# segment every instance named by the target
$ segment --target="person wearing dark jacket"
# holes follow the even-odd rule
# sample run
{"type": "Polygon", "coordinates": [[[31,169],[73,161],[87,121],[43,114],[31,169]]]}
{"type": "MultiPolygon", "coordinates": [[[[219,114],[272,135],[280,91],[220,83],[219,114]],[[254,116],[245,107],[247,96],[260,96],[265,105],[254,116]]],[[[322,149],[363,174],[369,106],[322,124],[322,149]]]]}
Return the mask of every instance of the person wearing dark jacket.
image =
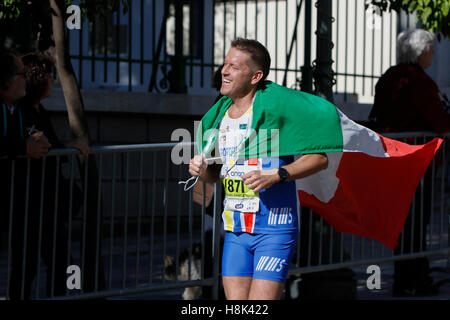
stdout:
{"type": "Polygon", "coordinates": [[[23,64],[19,56],[12,52],[0,52],[0,104],[1,108],[0,117],[0,203],[1,207],[0,218],[0,227],[2,232],[9,231],[11,241],[8,245],[11,249],[10,290],[7,296],[11,299],[18,299],[23,298],[25,289],[22,285],[21,279],[24,275],[24,264],[20,252],[27,250],[23,245],[23,239],[27,232],[27,228],[30,224],[28,220],[28,197],[34,192],[29,188],[28,171],[28,158],[40,158],[48,152],[50,145],[46,137],[42,132],[37,130],[34,132],[28,131],[25,124],[23,110],[16,102],[26,94],[26,76],[23,64]]]}
{"type": "Polygon", "coordinates": [[[374,105],[371,111],[370,118],[375,122],[380,132],[432,131],[438,133],[445,133],[450,131],[450,115],[445,112],[443,103],[440,98],[438,86],[424,70],[430,66],[434,52],[432,45],[435,37],[429,32],[419,29],[408,33],[400,34],[398,42],[398,64],[388,69],[377,82],[376,87],[374,105]]]}
{"type": "MultiPolygon", "coordinates": [[[[15,224],[17,235],[13,244],[14,259],[12,264],[24,271],[22,275],[12,274],[9,293],[11,299],[29,299],[31,295],[31,286],[42,260],[47,267],[47,296],[60,296],[66,293],[67,266],[71,264],[71,259],[68,249],[67,227],[69,196],[68,192],[69,188],[61,173],[61,164],[65,159],[52,156],[43,159],[30,159],[28,169],[28,189],[31,191],[27,199],[27,238],[23,237],[25,220],[15,224]],[[26,251],[19,250],[26,246],[26,251]]],[[[51,123],[48,113],[40,102],[49,96],[53,85],[55,69],[51,57],[46,54],[32,54],[22,56],[26,78],[26,95],[17,103],[22,113],[24,127],[31,132],[35,130],[44,134],[53,148],[78,147],[74,144],[66,145],[60,142],[51,123]]],[[[89,149],[80,147],[82,153],[87,153],[89,149]]]]}
{"type": "MultiPolygon", "coordinates": [[[[424,30],[419,29],[401,33],[397,40],[397,56],[398,64],[388,69],[379,80],[376,85],[374,105],[369,118],[375,125],[374,129],[381,132],[431,131],[442,134],[450,131],[450,115],[445,112],[443,103],[440,99],[438,85],[423,71],[432,64],[434,35],[424,30]]],[[[419,186],[416,192],[414,204],[411,208],[405,223],[403,231],[398,240],[399,246],[394,250],[395,255],[426,251],[426,228],[429,223],[431,211],[432,170],[430,165],[425,175],[423,182],[423,191],[419,186]]],[[[399,261],[394,262],[394,277],[393,296],[420,296],[438,293],[438,288],[434,285],[430,272],[428,259],[425,257],[399,261]]],[[[416,141],[420,144],[427,141],[416,141]]]]}

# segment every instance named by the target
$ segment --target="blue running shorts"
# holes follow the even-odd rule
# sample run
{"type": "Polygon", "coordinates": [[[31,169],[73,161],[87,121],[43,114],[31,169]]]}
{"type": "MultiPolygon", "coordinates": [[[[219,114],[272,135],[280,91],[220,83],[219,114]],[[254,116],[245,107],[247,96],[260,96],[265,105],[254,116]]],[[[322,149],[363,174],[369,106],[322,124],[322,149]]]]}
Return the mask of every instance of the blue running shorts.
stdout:
{"type": "Polygon", "coordinates": [[[223,250],[222,265],[222,276],[240,276],[251,277],[254,279],[273,280],[271,281],[285,282],[289,269],[292,257],[297,241],[298,232],[279,234],[255,234],[239,232],[226,232],[223,250]]]}

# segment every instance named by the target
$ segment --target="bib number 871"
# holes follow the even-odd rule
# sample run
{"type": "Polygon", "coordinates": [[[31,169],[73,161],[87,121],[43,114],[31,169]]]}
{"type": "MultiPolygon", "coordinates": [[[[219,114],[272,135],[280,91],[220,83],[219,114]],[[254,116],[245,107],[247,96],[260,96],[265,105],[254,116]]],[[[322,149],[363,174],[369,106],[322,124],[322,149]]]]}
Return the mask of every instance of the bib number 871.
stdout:
{"type": "Polygon", "coordinates": [[[230,197],[253,197],[258,196],[258,193],[256,193],[245,185],[241,179],[223,179],[223,183],[226,195],[230,197]]]}
{"type": "Polygon", "coordinates": [[[244,184],[242,180],[227,179],[227,185],[226,187],[228,192],[231,193],[245,193],[244,186],[244,184]]]}

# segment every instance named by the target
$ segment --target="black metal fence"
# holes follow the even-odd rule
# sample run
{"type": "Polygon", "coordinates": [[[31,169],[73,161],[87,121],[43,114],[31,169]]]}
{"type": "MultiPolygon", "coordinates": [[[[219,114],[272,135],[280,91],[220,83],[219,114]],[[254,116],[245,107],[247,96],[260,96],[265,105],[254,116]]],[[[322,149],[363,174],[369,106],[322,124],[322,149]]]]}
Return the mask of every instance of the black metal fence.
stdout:
{"type": "MultiPolygon", "coordinates": [[[[272,66],[269,79],[289,87],[299,88],[302,80],[302,71],[315,66],[316,50],[317,9],[313,0],[190,0],[182,1],[133,0],[126,15],[121,10],[97,21],[84,21],[81,30],[68,30],[72,61],[81,86],[86,87],[134,91],[176,92],[183,88],[190,94],[216,94],[213,84],[213,75],[223,61],[232,39],[242,37],[257,39],[267,47],[272,57],[272,66]]],[[[376,80],[386,69],[395,63],[395,42],[398,31],[401,27],[400,18],[395,14],[375,12],[371,7],[366,9],[363,1],[352,0],[332,1],[332,41],[334,45],[332,56],[336,83],[334,87],[335,101],[347,101],[372,102],[376,80]]]]}
{"type": "MultiPolygon", "coordinates": [[[[211,274],[206,273],[209,280],[204,278],[205,274],[203,265],[185,275],[180,275],[179,267],[170,275],[166,274],[165,258],[170,255],[179,266],[179,255],[185,250],[189,253],[189,260],[193,259],[194,241],[204,243],[206,224],[211,222],[201,206],[192,204],[192,191],[188,193],[177,183],[187,175],[186,166],[177,166],[171,163],[171,152],[176,143],[163,144],[93,147],[86,166],[80,171],[77,161],[78,150],[53,150],[41,160],[21,158],[15,160],[1,159],[3,165],[11,164],[10,188],[7,197],[2,202],[0,250],[0,298],[13,299],[37,299],[70,297],[111,296],[140,291],[148,292],[183,286],[178,282],[194,280],[190,284],[203,285],[213,283],[211,274]],[[97,178],[93,181],[88,166],[97,166],[97,178]],[[172,276],[176,283],[165,281],[172,276]]],[[[205,252],[211,262],[213,251],[211,247],[205,252]]],[[[210,237],[208,244],[213,244],[210,237]]]]}
{"type": "MultiPolygon", "coordinates": [[[[13,161],[2,159],[12,164],[8,198],[2,198],[0,256],[0,299],[80,299],[121,296],[153,292],[161,295],[168,290],[190,288],[182,294],[184,298],[197,298],[202,293],[198,289],[203,288],[203,296],[214,300],[219,297],[220,270],[221,196],[218,183],[211,206],[206,208],[206,199],[197,204],[192,201],[192,189],[186,193],[178,182],[188,177],[187,165],[175,165],[170,161],[175,143],[161,144],[93,147],[90,155],[98,169],[98,177],[89,181],[87,166],[81,173],[77,168],[77,150],[53,150],[42,160],[18,159],[13,161]]],[[[448,215],[450,206],[448,140],[447,134],[440,155],[433,160],[426,178],[422,180],[412,207],[413,223],[405,226],[397,252],[393,252],[375,241],[352,235],[337,233],[320,218],[304,208],[300,211],[301,227],[298,242],[299,250],[292,263],[290,274],[301,274],[436,255],[449,257],[450,244],[448,215]]],[[[428,135],[421,133],[407,134],[389,134],[393,138],[407,137],[408,142],[421,144],[428,135]]],[[[170,298],[181,299],[182,291],[170,298]]]]}

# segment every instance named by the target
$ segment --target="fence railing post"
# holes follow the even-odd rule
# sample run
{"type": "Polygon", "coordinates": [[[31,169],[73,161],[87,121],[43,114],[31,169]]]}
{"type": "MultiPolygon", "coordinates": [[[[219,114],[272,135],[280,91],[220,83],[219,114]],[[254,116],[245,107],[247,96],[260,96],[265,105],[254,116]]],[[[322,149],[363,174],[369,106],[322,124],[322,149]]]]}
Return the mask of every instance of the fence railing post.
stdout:
{"type": "MultiPolygon", "coordinates": [[[[37,265],[38,272],[35,284],[36,299],[84,299],[106,297],[122,296],[201,286],[212,288],[212,299],[218,300],[221,296],[221,286],[222,224],[222,199],[223,185],[219,182],[214,185],[213,219],[211,249],[205,242],[205,235],[201,232],[202,250],[211,250],[213,260],[211,264],[207,264],[208,275],[206,280],[203,273],[201,279],[191,279],[184,281],[177,279],[173,283],[163,280],[159,283],[153,279],[153,271],[156,264],[164,272],[157,252],[163,252],[163,256],[176,250],[177,264],[179,266],[179,237],[183,231],[177,228],[177,238],[166,230],[171,230],[169,222],[165,221],[163,226],[162,241],[154,241],[155,236],[154,231],[157,214],[165,219],[170,218],[170,212],[174,212],[176,205],[171,210],[166,193],[156,193],[156,184],[164,181],[166,192],[170,186],[169,182],[180,180],[182,167],[178,166],[178,174],[177,179],[169,168],[157,174],[157,154],[166,155],[165,163],[169,163],[169,152],[177,143],[162,143],[160,144],[149,144],[113,146],[100,146],[92,147],[91,152],[94,156],[98,156],[99,174],[97,179],[98,185],[94,190],[89,183],[90,188],[98,197],[103,194],[111,194],[111,208],[105,208],[101,203],[97,203],[96,210],[97,214],[102,214],[103,210],[111,210],[111,220],[110,225],[103,225],[100,220],[101,216],[93,216],[96,223],[87,221],[86,203],[88,196],[85,191],[83,195],[75,196],[74,189],[75,183],[81,183],[84,179],[84,184],[88,185],[86,173],[90,168],[85,168],[84,175],[81,170],[78,175],[74,173],[75,158],[79,152],[74,149],[55,149],[50,151],[46,158],[67,155],[71,156],[70,169],[65,175],[69,175],[69,211],[74,203],[79,202],[80,206],[73,206],[74,212],[69,212],[68,235],[64,235],[69,241],[67,248],[68,252],[60,258],[70,263],[72,259],[71,254],[72,250],[74,262],[81,266],[81,270],[90,270],[83,259],[90,256],[93,274],[89,274],[92,290],[84,290],[79,293],[74,292],[62,296],[50,295],[40,295],[42,284],[39,273],[40,265],[39,256],[30,260],[22,247],[13,252],[13,245],[16,240],[12,235],[13,227],[13,217],[20,213],[25,216],[25,203],[20,203],[14,199],[17,192],[27,192],[27,185],[17,185],[21,181],[17,175],[16,160],[11,163],[11,175],[9,183],[11,191],[9,198],[10,206],[8,214],[8,245],[6,255],[2,255],[0,266],[0,273],[6,274],[6,283],[0,283],[0,299],[11,299],[9,289],[11,283],[13,256],[19,254],[27,257],[26,261],[22,262],[18,269],[20,275],[29,262],[37,265]],[[141,263],[148,263],[147,268],[149,276],[149,282],[140,284],[138,280],[141,258],[139,224],[138,224],[136,249],[126,241],[121,241],[122,235],[117,233],[115,229],[123,228],[129,217],[140,217],[141,206],[134,207],[126,205],[133,202],[132,184],[148,181],[148,192],[153,195],[148,200],[148,238],[144,240],[148,243],[149,258],[141,263]],[[125,278],[120,279],[125,263],[115,263],[113,257],[119,259],[121,252],[126,259],[127,266],[134,265],[136,269],[136,282],[129,287],[125,278]],[[103,287],[101,280],[104,276],[104,269],[101,263],[109,251],[109,288],[103,287]],[[143,151],[152,152],[152,161],[147,164],[149,170],[145,170],[142,156],[143,151]],[[116,228],[114,224],[114,218],[120,217],[118,208],[125,208],[131,212],[124,212],[125,220],[116,222],[116,228]],[[101,231],[105,226],[110,228],[109,239],[103,239],[101,231]],[[110,249],[102,251],[102,240],[110,243],[110,249]],[[118,162],[116,155],[124,154],[129,160],[118,162]],[[88,248],[91,244],[92,249],[97,251],[96,255],[89,254],[88,248]],[[140,160],[132,156],[133,152],[141,152],[140,160]],[[164,203],[160,208],[156,206],[157,201],[164,203]],[[147,176],[141,176],[144,171],[148,171],[147,176]],[[18,208],[12,208],[18,204],[23,204],[18,208]],[[104,173],[112,172],[111,177],[104,173]],[[123,193],[125,197],[116,196],[123,193]],[[81,201],[86,207],[82,209],[81,201]],[[139,171],[139,177],[134,175],[139,171]],[[74,238],[71,234],[78,234],[74,238]],[[176,242],[176,249],[172,246],[176,242]],[[87,227],[94,223],[92,228],[87,227]],[[104,156],[110,154],[111,158],[104,156]]],[[[422,257],[443,256],[447,258],[447,269],[450,263],[450,240],[447,235],[450,230],[450,222],[448,212],[449,190],[447,189],[449,178],[449,142],[450,133],[444,135],[445,142],[441,147],[442,154],[432,163],[432,184],[434,188],[430,188],[432,204],[426,205],[430,210],[429,229],[426,241],[428,248],[424,248],[390,256],[383,253],[383,248],[380,243],[378,251],[373,242],[371,247],[367,246],[366,239],[353,235],[340,235],[339,239],[334,238],[335,232],[329,236],[321,231],[316,243],[312,232],[316,226],[312,219],[312,214],[304,211],[302,215],[310,215],[299,234],[305,233],[310,235],[301,239],[299,245],[300,251],[295,268],[291,267],[290,274],[305,274],[347,268],[359,267],[364,265],[385,263],[422,257]],[[438,168],[433,168],[435,161],[438,168]],[[318,256],[313,255],[317,250],[318,256]],[[352,254],[347,255],[346,250],[352,254]]],[[[52,204],[56,207],[50,209],[51,224],[56,231],[63,216],[58,216],[56,221],[56,208],[66,200],[62,196],[67,190],[59,189],[57,184],[52,204]]],[[[184,203],[189,205],[189,239],[185,243],[185,247],[192,248],[192,242],[198,240],[193,235],[193,223],[191,194],[184,197],[178,196],[178,209],[184,203]]],[[[43,201],[48,180],[36,180],[36,186],[40,185],[40,190],[36,189],[36,199],[40,199],[41,209],[37,206],[33,207],[36,213],[42,216],[44,212],[43,201]]],[[[433,137],[438,136],[430,132],[405,132],[401,133],[382,133],[388,138],[417,137],[419,144],[422,136],[433,137]]],[[[52,241],[48,248],[53,257],[58,250],[59,234],[48,235],[52,241]]],[[[41,227],[43,217],[39,217],[39,224],[28,221],[28,230],[35,230],[38,241],[41,237],[41,227]]],[[[24,243],[28,243],[27,252],[34,249],[29,241],[32,233],[21,233],[17,237],[28,237],[24,243]]],[[[36,245],[38,254],[48,246],[38,243],[36,245]]],[[[47,173],[45,159],[42,165],[42,174],[47,173]]],[[[20,291],[23,284],[23,278],[21,283],[14,288],[20,291]]],[[[46,274],[51,279],[56,279],[56,274],[46,274]]],[[[421,202],[425,202],[425,193],[420,196],[421,202]]],[[[426,209],[416,209],[416,215],[426,209]]],[[[417,223],[421,224],[427,220],[423,218],[417,223]]],[[[61,173],[58,164],[56,174],[61,173]]],[[[206,212],[203,204],[202,215],[206,212]]],[[[200,230],[204,230],[204,221],[200,230]]],[[[129,235],[124,232],[124,239],[129,235]]],[[[203,268],[206,261],[201,261],[203,268]]],[[[53,262],[54,269],[58,264],[53,262]]],[[[210,256],[202,253],[202,257],[210,256]]],[[[24,220],[21,227],[25,228],[24,220]]],[[[27,298],[24,291],[23,299],[27,298]]],[[[194,259],[191,252],[190,259],[194,259]]],[[[323,229],[325,226],[317,225],[323,229]]],[[[29,196],[25,196],[25,202],[29,196]]],[[[169,198],[175,200],[175,196],[169,198]]]]}
{"type": "Polygon", "coordinates": [[[220,266],[220,259],[221,251],[220,245],[221,223],[221,193],[222,191],[220,182],[217,182],[214,187],[214,192],[213,230],[213,270],[212,274],[213,276],[214,282],[212,290],[212,298],[217,301],[219,296],[220,276],[219,270],[220,266]]]}

